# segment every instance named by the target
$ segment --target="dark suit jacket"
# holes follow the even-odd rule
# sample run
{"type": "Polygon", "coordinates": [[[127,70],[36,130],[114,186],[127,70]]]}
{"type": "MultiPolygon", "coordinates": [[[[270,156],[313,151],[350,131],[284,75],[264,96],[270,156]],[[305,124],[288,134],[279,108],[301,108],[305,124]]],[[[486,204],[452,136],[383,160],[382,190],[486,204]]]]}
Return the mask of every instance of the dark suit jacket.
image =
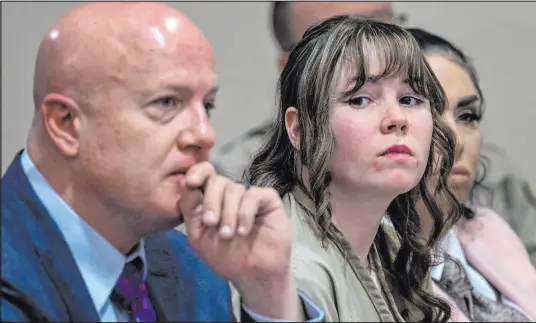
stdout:
{"type": "MultiPolygon", "coordinates": [[[[34,321],[38,320],[83,322],[100,320],[84,282],[70,251],[58,228],[33,190],[22,168],[19,153],[2,179],[2,284],[1,321],[34,321]]],[[[191,248],[185,235],[175,230],[171,230],[167,232],[147,237],[145,245],[147,255],[148,271],[147,281],[151,299],[156,310],[158,321],[234,321],[231,305],[231,296],[228,283],[215,275],[191,248]]]]}

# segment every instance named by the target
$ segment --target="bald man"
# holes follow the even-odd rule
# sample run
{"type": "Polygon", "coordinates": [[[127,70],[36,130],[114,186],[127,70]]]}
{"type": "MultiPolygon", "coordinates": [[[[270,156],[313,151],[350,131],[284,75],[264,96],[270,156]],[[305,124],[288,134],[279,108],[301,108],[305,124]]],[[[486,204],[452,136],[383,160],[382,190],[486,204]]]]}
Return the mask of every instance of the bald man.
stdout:
{"type": "MultiPolygon", "coordinates": [[[[277,1],[272,3],[272,31],[279,47],[277,67],[282,70],[286,63],[291,51],[301,38],[304,33],[311,25],[336,15],[347,14],[371,18],[394,23],[401,23],[405,21],[405,16],[395,14],[390,2],[363,2],[359,1],[349,2],[311,2],[289,1],[277,1]]],[[[236,179],[240,179],[245,168],[249,162],[251,155],[260,147],[260,140],[269,128],[269,123],[264,123],[246,131],[236,139],[229,142],[222,146],[215,157],[221,171],[236,179]]]]}
{"type": "Polygon", "coordinates": [[[211,47],[203,35],[183,14],[162,3],[87,3],[68,13],[59,20],[42,41],[36,61],[34,90],[35,112],[25,149],[17,155],[2,179],[2,284],[1,321],[133,321],[144,322],[167,321],[234,321],[229,280],[241,295],[242,318],[259,321],[323,319],[321,311],[296,291],[289,268],[291,237],[289,222],[279,197],[273,190],[244,186],[216,174],[207,157],[215,139],[208,115],[214,107],[218,87],[211,47]],[[172,228],[185,222],[188,237],[172,228]]]}

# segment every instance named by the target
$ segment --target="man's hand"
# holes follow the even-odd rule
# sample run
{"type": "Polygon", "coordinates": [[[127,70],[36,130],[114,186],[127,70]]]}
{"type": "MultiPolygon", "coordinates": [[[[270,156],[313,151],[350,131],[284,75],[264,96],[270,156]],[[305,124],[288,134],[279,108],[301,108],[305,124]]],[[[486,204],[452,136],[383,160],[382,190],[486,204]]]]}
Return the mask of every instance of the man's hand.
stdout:
{"type": "Polygon", "coordinates": [[[247,187],[216,174],[213,166],[206,161],[190,168],[183,183],[184,192],[178,203],[184,220],[190,244],[216,274],[234,283],[241,296],[244,304],[255,313],[277,319],[282,319],[296,321],[304,319],[300,301],[292,279],[290,268],[291,236],[290,221],[284,209],[283,204],[277,192],[271,188],[247,187]]]}

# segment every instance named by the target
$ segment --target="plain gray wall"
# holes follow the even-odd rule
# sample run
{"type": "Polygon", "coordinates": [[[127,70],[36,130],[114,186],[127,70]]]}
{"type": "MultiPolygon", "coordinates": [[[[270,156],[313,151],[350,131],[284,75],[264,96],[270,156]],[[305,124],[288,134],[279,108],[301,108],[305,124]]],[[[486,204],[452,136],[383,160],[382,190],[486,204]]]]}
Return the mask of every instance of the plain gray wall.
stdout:
{"type": "MultiPolygon", "coordinates": [[[[532,136],[536,114],[536,94],[534,78],[536,74],[536,3],[514,3],[404,2],[395,4],[395,9],[408,15],[408,25],[422,27],[439,34],[459,45],[468,55],[474,58],[487,102],[487,111],[483,127],[485,141],[496,144],[504,149],[509,163],[494,160],[493,169],[497,174],[506,165],[527,179],[536,189],[536,145],[532,136]]],[[[180,2],[171,4],[184,12],[199,26],[213,46],[221,85],[217,106],[212,118],[217,135],[217,145],[237,136],[246,128],[259,123],[272,115],[277,69],[277,48],[270,32],[270,2],[228,3],[180,2]]],[[[33,68],[39,42],[57,18],[78,3],[36,3],[12,2],[2,4],[2,174],[18,149],[24,148],[26,136],[33,112],[32,91],[33,68]]]]}

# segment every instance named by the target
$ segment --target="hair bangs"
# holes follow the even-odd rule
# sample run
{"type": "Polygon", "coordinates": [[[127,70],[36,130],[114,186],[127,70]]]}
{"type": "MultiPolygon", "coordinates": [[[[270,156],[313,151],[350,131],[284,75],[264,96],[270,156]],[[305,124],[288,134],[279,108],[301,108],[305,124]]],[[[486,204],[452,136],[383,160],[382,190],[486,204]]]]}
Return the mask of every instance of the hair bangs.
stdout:
{"type": "Polygon", "coordinates": [[[356,77],[348,81],[353,82],[353,87],[343,94],[349,95],[359,90],[366,82],[378,80],[384,78],[392,78],[399,77],[406,81],[416,93],[429,99],[433,105],[440,109],[444,106],[442,91],[439,83],[433,75],[417,42],[409,33],[389,25],[383,25],[378,28],[363,28],[349,41],[343,52],[340,70],[356,77]]]}

